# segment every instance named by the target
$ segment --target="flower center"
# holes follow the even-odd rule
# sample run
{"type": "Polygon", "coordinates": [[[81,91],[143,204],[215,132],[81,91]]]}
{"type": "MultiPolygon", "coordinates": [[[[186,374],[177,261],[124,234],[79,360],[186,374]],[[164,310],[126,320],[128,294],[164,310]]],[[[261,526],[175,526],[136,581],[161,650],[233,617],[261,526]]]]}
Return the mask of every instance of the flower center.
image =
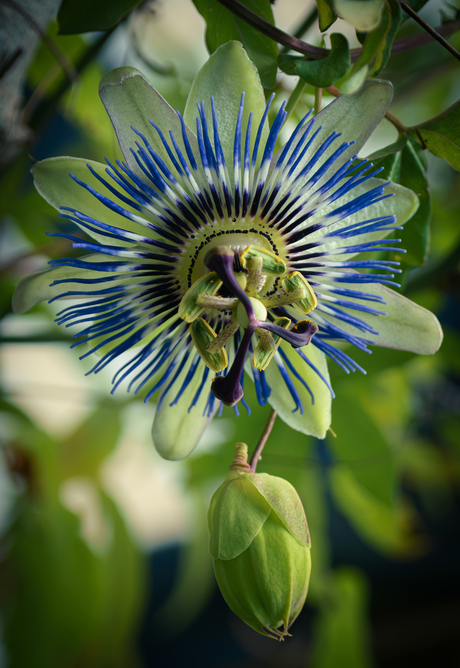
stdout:
{"type": "MultiPolygon", "coordinates": [[[[265,321],[267,317],[267,310],[265,306],[257,299],[250,297],[249,300],[253,309],[254,315],[258,320],[265,321]]],[[[249,325],[249,319],[245,307],[241,301],[237,304],[236,315],[238,321],[242,327],[247,328],[249,325]]]]}
{"type": "Polygon", "coordinates": [[[277,254],[266,248],[252,245],[237,250],[221,245],[209,247],[203,261],[209,271],[197,279],[186,292],[179,307],[179,316],[190,324],[190,331],[195,347],[208,367],[218,374],[214,379],[211,388],[214,395],[226,405],[233,406],[244,396],[241,382],[245,360],[254,335],[259,339],[253,354],[252,364],[260,370],[264,370],[273,358],[282,338],[296,348],[307,345],[317,330],[317,325],[309,320],[301,320],[292,326],[290,318],[269,313],[270,309],[291,306],[301,313],[308,313],[317,306],[316,296],[306,279],[298,272],[287,273],[286,265],[277,254]],[[234,339],[234,358],[230,369],[226,375],[220,375],[228,366],[226,344],[234,339]],[[265,289],[268,278],[275,282],[275,290],[268,297],[265,289]],[[242,338],[237,334],[241,326],[245,331],[242,338]]]}

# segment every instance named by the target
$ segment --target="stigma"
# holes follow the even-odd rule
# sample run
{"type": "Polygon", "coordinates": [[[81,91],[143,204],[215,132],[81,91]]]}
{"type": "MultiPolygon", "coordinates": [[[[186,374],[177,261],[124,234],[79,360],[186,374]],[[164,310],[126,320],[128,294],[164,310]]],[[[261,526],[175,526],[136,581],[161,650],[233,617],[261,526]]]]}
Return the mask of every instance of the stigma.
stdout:
{"type": "Polygon", "coordinates": [[[190,324],[190,334],[196,349],[207,366],[216,373],[211,386],[211,391],[224,405],[233,406],[243,398],[242,377],[246,358],[252,351],[252,365],[259,370],[265,370],[275,355],[282,339],[295,348],[308,345],[318,328],[315,323],[306,319],[293,322],[289,315],[290,309],[297,313],[307,314],[317,306],[317,298],[312,288],[299,271],[288,272],[287,265],[275,252],[251,244],[243,249],[235,250],[228,246],[215,246],[209,249],[204,258],[204,266],[208,271],[196,280],[186,292],[179,306],[179,316],[190,324]],[[233,360],[229,369],[229,356],[226,349],[233,341],[233,360]],[[241,337],[241,328],[245,331],[241,337]]]}

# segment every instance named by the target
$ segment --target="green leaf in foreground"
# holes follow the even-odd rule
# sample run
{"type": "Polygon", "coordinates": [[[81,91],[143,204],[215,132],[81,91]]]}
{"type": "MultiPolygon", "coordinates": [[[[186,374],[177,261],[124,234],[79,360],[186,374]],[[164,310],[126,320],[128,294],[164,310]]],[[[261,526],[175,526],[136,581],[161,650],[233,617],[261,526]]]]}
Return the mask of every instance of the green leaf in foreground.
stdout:
{"type": "Polygon", "coordinates": [[[345,36],[338,33],[331,34],[331,51],[327,57],[323,59],[306,61],[302,59],[288,56],[280,58],[280,67],[285,71],[292,74],[296,74],[304,80],[316,87],[326,87],[330,86],[338,79],[344,76],[350,65],[350,55],[348,42],[345,36]]]}
{"type": "Polygon", "coordinates": [[[337,20],[337,16],[332,8],[326,0],[316,0],[316,4],[318,13],[318,20],[320,31],[324,32],[337,20]]]}
{"type": "Polygon", "coordinates": [[[460,101],[453,105],[441,115],[417,126],[410,128],[410,134],[428,150],[435,155],[444,159],[456,170],[460,172],[460,101]]]}
{"type": "MultiPolygon", "coordinates": [[[[258,70],[264,88],[273,88],[276,82],[278,48],[275,42],[236,16],[217,2],[209,2],[209,0],[193,0],[195,7],[205,20],[207,25],[206,30],[206,45],[211,54],[221,45],[231,40],[241,41],[258,70]]],[[[273,14],[269,0],[242,0],[244,5],[270,23],[274,24],[273,14]]]]}
{"type": "Polygon", "coordinates": [[[60,34],[75,34],[96,31],[108,30],[117,24],[123,17],[128,12],[139,3],[139,0],[112,0],[108,3],[107,0],[63,0],[58,12],[57,19],[60,34]]]}
{"type": "Polygon", "coordinates": [[[389,34],[391,25],[391,13],[389,1],[385,2],[383,14],[379,25],[373,30],[367,34],[360,56],[353,64],[346,74],[338,80],[335,85],[343,94],[352,94],[359,90],[370,72],[371,75],[381,70],[387,34],[389,34]]]}
{"type": "Polygon", "coordinates": [[[383,176],[412,190],[419,197],[419,207],[409,221],[405,224],[403,229],[397,231],[397,235],[402,241],[400,246],[408,252],[404,254],[396,252],[393,258],[401,262],[402,267],[424,266],[428,255],[430,243],[431,203],[431,196],[424,168],[416,152],[413,142],[409,140],[401,151],[388,155],[381,160],[374,160],[375,166],[384,166],[383,176]]]}

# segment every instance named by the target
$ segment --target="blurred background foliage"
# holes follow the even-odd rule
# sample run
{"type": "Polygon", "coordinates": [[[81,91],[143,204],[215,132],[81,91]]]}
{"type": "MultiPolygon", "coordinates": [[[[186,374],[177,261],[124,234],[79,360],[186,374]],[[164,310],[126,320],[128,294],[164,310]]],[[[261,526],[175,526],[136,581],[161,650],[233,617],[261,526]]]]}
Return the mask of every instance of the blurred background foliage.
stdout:
{"type": "MultiPolygon", "coordinates": [[[[392,0],[378,3],[383,19],[365,34],[353,17],[342,21],[324,0],[309,4],[306,0],[246,0],[242,5],[286,33],[303,39],[318,50],[311,58],[277,43],[229,11],[232,0],[166,0],[148,1],[4,0],[0,8],[0,148],[1,279],[0,518],[0,666],[15,668],[139,668],[151,666],[230,666],[336,668],[458,666],[459,541],[460,421],[460,227],[460,201],[458,107],[460,84],[458,60],[438,43],[419,38],[425,31],[392,0]],[[46,304],[19,318],[11,313],[11,294],[19,279],[57,257],[74,253],[67,241],[45,236],[67,226],[34,190],[29,170],[35,160],[66,154],[98,160],[116,155],[118,148],[97,92],[99,80],[110,68],[125,64],[139,67],[174,107],[182,110],[194,75],[215,47],[229,39],[240,39],[257,65],[268,94],[275,89],[279,102],[287,97],[293,125],[312,105],[327,104],[338,89],[350,92],[370,73],[391,80],[396,88],[390,119],[385,119],[363,154],[373,154],[387,176],[417,191],[422,205],[404,231],[402,292],[438,314],[446,336],[440,351],[431,358],[377,348],[370,357],[355,350],[354,357],[368,372],[347,377],[340,368],[330,365],[334,390],[332,433],[321,443],[276,423],[259,469],[286,478],[296,487],[304,503],[312,537],[313,576],[306,608],[293,627],[293,637],[280,646],[254,633],[229,611],[216,588],[207,547],[206,510],[211,495],[225,475],[238,439],[255,446],[269,413],[246,389],[253,415],[228,409],[209,427],[196,451],[182,463],[162,461],[151,445],[150,428],[154,406],[123,395],[109,397],[110,375],[85,378],[90,365],[69,348],[70,334],[53,323],[55,308],[46,304]],[[392,39],[418,46],[390,56],[392,39]],[[363,43],[365,47],[357,62],[354,52],[363,43]]],[[[430,25],[438,26],[454,48],[460,47],[458,9],[445,1],[409,2],[430,25]]]]}

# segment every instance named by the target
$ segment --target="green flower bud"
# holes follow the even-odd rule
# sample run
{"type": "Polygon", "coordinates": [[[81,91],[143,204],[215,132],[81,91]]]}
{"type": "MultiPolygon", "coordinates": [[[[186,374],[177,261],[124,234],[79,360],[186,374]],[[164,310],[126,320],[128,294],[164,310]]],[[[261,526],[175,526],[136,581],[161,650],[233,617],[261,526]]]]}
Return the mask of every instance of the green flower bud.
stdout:
{"type": "MultiPolygon", "coordinates": [[[[288,629],[300,613],[306,599],[311,568],[310,539],[304,509],[297,493],[291,484],[281,478],[265,474],[252,473],[240,453],[239,461],[213,496],[208,514],[208,524],[210,535],[210,552],[213,559],[216,578],[221,591],[229,607],[248,625],[263,635],[281,640],[288,634],[288,629]]],[[[247,448],[244,444],[238,444],[237,448],[247,448]]]]}

